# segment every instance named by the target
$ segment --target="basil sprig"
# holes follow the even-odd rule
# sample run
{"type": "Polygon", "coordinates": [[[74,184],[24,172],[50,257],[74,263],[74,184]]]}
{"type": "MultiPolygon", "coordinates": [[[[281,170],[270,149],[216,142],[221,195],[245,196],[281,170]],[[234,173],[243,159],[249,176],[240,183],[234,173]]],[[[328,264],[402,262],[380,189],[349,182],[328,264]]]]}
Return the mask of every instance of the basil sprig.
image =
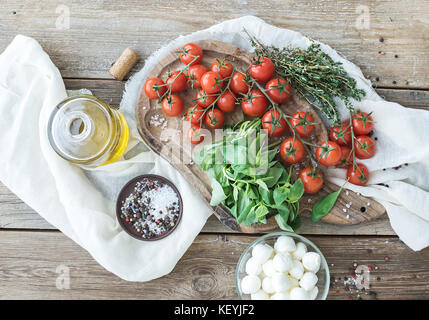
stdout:
{"type": "Polygon", "coordinates": [[[278,150],[267,145],[267,131],[261,130],[261,120],[257,119],[250,121],[244,121],[235,127],[225,131],[223,139],[204,147],[194,155],[194,159],[211,178],[212,190],[211,205],[215,206],[221,203],[227,208],[239,223],[246,226],[259,223],[265,223],[269,215],[274,215],[279,227],[284,230],[295,231],[302,225],[299,216],[299,201],[304,193],[304,187],[301,179],[291,182],[292,166],[288,171],[275,157],[278,150]]]}

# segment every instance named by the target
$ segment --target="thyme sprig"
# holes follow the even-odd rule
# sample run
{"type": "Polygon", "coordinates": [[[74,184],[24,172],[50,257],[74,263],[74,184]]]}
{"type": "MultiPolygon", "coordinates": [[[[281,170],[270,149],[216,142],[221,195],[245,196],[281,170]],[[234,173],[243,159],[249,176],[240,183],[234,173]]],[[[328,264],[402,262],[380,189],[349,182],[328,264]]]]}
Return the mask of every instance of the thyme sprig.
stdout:
{"type": "Polygon", "coordinates": [[[359,101],[365,96],[365,91],[356,87],[356,80],[348,75],[343,67],[341,62],[336,62],[327,54],[322,51],[319,44],[314,42],[306,49],[291,47],[278,48],[273,46],[266,46],[245,30],[255,50],[254,54],[258,57],[268,57],[273,61],[277,74],[285,78],[291,85],[294,90],[299,93],[307,100],[309,104],[321,111],[331,121],[333,125],[338,125],[340,121],[338,112],[334,98],[336,97],[343,101],[346,107],[353,113],[354,109],[351,99],[359,101]]]}

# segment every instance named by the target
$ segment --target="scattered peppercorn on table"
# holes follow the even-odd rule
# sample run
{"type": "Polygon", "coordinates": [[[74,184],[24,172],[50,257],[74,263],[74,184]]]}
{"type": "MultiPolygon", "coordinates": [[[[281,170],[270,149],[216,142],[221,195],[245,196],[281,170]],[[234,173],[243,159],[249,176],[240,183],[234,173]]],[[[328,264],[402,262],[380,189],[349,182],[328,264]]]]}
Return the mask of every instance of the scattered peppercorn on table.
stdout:
{"type": "MultiPolygon", "coordinates": [[[[108,70],[125,47],[131,47],[142,57],[130,74],[142,68],[144,59],[166,42],[180,35],[202,29],[220,21],[247,14],[256,15],[275,25],[295,30],[330,45],[362,68],[363,72],[377,87],[378,93],[386,99],[413,108],[428,108],[429,94],[428,61],[426,57],[428,42],[424,37],[425,31],[420,21],[427,18],[429,3],[421,0],[414,6],[394,1],[334,1],[290,2],[290,8],[284,9],[282,1],[270,0],[260,7],[260,1],[233,2],[223,0],[212,2],[182,0],[159,3],[155,1],[148,3],[126,0],[122,6],[108,6],[90,2],[78,1],[63,9],[51,0],[42,7],[28,0],[6,0],[0,12],[2,30],[0,37],[0,51],[4,50],[16,34],[21,33],[38,40],[62,73],[67,89],[88,88],[95,95],[113,105],[119,105],[125,83],[113,79],[108,70]],[[36,11],[39,18],[36,23],[34,16],[36,11]],[[115,24],[110,20],[115,15],[115,24]]],[[[223,226],[215,217],[211,217],[193,244],[168,276],[145,283],[132,283],[121,280],[98,265],[87,252],[50,225],[0,183],[0,298],[35,299],[99,299],[103,298],[116,299],[238,299],[234,281],[235,270],[240,254],[258,235],[235,233],[223,226]],[[58,287],[57,279],[66,269],[70,276],[70,286],[58,287]]],[[[336,226],[323,223],[311,224],[308,213],[303,213],[303,227],[298,231],[317,245],[323,253],[330,269],[331,281],[328,299],[429,299],[429,248],[415,253],[403,244],[395,235],[386,216],[365,224],[353,226],[336,226]]]]}

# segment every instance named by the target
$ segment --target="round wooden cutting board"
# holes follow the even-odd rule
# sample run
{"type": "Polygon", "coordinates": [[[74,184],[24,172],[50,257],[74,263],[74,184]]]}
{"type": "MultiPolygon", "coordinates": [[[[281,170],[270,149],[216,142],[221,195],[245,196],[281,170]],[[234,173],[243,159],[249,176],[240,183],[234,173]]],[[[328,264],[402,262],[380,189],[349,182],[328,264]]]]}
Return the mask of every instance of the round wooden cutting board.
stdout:
{"type": "MultiPolygon", "coordinates": [[[[200,145],[192,146],[187,139],[186,134],[190,124],[181,117],[169,117],[164,114],[157,100],[151,100],[146,97],[142,86],[136,108],[136,115],[137,127],[141,136],[150,148],[171,163],[200,193],[209,205],[211,197],[211,185],[209,177],[199,166],[192,161],[192,155],[196,149],[220,139],[212,134],[211,140],[207,135],[200,145]]],[[[347,195],[343,191],[335,206],[328,215],[323,218],[324,222],[341,225],[352,225],[372,220],[384,214],[386,209],[378,203],[348,190],[347,195]],[[342,210],[352,202],[346,213],[342,210]]],[[[228,43],[207,40],[196,42],[203,50],[204,54],[202,64],[209,68],[216,59],[225,57],[228,61],[232,62],[237,71],[246,71],[252,58],[250,53],[228,43]]],[[[317,123],[314,134],[306,140],[315,144],[319,144],[327,139],[327,130],[318,115],[305,100],[296,94],[280,107],[285,113],[290,115],[297,111],[305,111],[311,113],[317,123]]],[[[224,224],[234,230],[252,233],[267,232],[278,230],[277,222],[272,218],[267,219],[267,223],[249,226],[245,227],[237,224],[234,218],[222,204],[212,208],[216,217],[224,224]]],[[[179,58],[179,54],[173,51],[161,59],[148,74],[148,78],[155,77],[163,77],[169,70],[174,71],[184,67],[179,58]]],[[[339,189],[334,185],[326,181],[320,193],[309,196],[305,194],[300,203],[301,211],[310,210],[319,197],[339,189]]],[[[186,108],[192,105],[196,90],[189,88],[179,94],[183,100],[186,108]]],[[[240,120],[242,116],[241,108],[237,107],[235,112],[226,114],[225,120],[226,124],[234,123],[240,120]]],[[[303,163],[295,166],[296,172],[303,166],[309,166],[310,160],[306,159],[303,163]]]]}

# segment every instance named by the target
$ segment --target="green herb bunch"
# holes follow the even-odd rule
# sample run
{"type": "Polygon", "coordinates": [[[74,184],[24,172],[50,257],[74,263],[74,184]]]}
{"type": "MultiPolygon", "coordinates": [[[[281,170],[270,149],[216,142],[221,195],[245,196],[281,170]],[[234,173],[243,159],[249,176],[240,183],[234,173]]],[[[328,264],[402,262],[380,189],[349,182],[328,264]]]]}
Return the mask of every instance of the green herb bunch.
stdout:
{"type": "Polygon", "coordinates": [[[348,75],[344,69],[341,62],[334,62],[331,57],[322,51],[319,44],[313,42],[306,50],[295,47],[289,47],[279,48],[272,46],[266,46],[249,34],[248,35],[252,45],[255,49],[255,55],[258,57],[267,57],[271,59],[275,66],[276,72],[287,80],[295,91],[300,93],[310,104],[321,111],[335,125],[339,124],[339,116],[334,99],[336,97],[342,100],[347,108],[353,113],[354,108],[350,100],[351,98],[360,101],[365,95],[365,91],[361,89],[356,88],[356,80],[348,75]]]}
{"type": "Polygon", "coordinates": [[[195,153],[194,159],[210,177],[212,182],[212,192],[211,205],[215,206],[221,203],[230,211],[240,225],[249,225],[266,222],[269,215],[274,215],[279,227],[284,230],[295,231],[300,227],[301,223],[299,216],[299,201],[304,193],[303,182],[299,179],[292,183],[291,179],[292,169],[286,170],[282,164],[274,158],[279,151],[268,144],[267,132],[261,129],[261,119],[257,118],[251,121],[242,121],[231,129],[225,130],[223,139],[204,147],[195,153]]]}

